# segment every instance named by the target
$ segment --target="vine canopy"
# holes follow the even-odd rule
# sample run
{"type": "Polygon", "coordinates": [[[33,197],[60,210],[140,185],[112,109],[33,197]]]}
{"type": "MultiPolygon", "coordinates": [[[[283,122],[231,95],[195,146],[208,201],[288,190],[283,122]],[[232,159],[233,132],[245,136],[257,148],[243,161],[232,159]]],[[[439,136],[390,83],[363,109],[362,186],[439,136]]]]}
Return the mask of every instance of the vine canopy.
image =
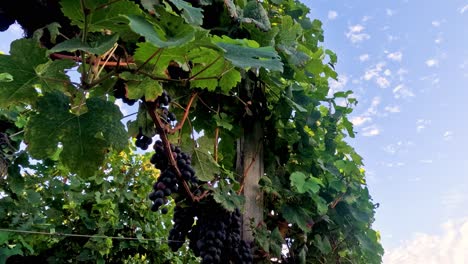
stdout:
{"type": "MultiPolygon", "coordinates": [[[[347,142],[355,133],[348,117],[357,102],[350,91],[332,91],[328,81],[338,78],[335,69],[338,55],[322,46],[324,34],[320,20],[311,20],[307,6],[294,0],[204,0],[194,1],[172,0],[60,0],[61,16],[44,18],[25,32],[36,32],[11,44],[10,55],[0,55],[0,110],[3,118],[25,133],[11,137],[12,141],[25,143],[28,157],[42,162],[51,161],[72,177],[85,181],[102,175],[110,153],[126,150],[131,138],[161,138],[189,153],[203,193],[231,212],[243,206],[244,174],[238,170],[239,140],[252,123],[260,123],[262,128],[261,144],[264,172],[259,182],[259,190],[263,195],[263,222],[252,224],[255,262],[310,263],[380,263],[383,252],[379,233],[372,229],[376,206],[372,201],[366,183],[362,159],[347,142]],[[168,93],[172,98],[169,108],[179,121],[161,122],[164,110],[153,107],[168,93]],[[121,122],[130,107],[122,106],[121,99],[129,105],[136,103],[138,113],[126,123],[121,122]],[[116,96],[116,86],[124,82],[123,96],[116,96]]],[[[190,205],[174,197],[176,203],[190,205]]]]}

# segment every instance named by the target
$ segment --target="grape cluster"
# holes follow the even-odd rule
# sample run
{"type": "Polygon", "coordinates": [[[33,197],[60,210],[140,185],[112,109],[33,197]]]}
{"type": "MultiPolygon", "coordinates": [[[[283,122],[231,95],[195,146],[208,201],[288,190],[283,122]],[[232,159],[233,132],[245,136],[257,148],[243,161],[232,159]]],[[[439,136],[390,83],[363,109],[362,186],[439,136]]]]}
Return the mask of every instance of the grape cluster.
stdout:
{"type": "Polygon", "coordinates": [[[143,136],[142,129],[141,127],[139,130],[139,132],[136,137],[136,143],[135,141],[136,146],[142,149],[143,150],[147,150],[149,146],[152,142],[152,138],[144,135],[143,136]]]}
{"type": "Polygon", "coordinates": [[[176,252],[184,243],[185,239],[186,238],[194,223],[194,212],[193,208],[189,207],[176,206],[174,210],[173,220],[174,224],[172,228],[169,233],[169,242],[168,244],[172,251],[176,252]]]}
{"type": "Polygon", "coordinates": [[[164,90],[162,94],[156,99],[156,103],[161,106],[168,106],[170,104],[172,100],[170,96],[168,95],[167,91],[164,90]]]}
{"type": "Polygon", "coordinates": [[[177,165],[180,171],[182,176],[185,181],[189,181],[193,183],[198,183],[198,180],[195,175],[195,171],[191,165],[191,157],[187,154],[181,151],[180,147],[175,147],[174,150],[173,155],[177,163],[177,165]]]}
{"type": "Polygon", "coordinates": [[[189,246],[193,251],[196,256],[201,256],[203,264],[207,264],[230,263],[230,261],[241,264],[248,264],[252,263],[252,255],[248,246],[245,242],[241,240],[240,234],[241,228],[241,219],[239,210],[230,213],[211,199],[207,204],[202,205],[197,214],[197,223],[192,229],[188,236],[190,240],[189,246]]]}
{"type": "Polygon", "coordinates": [[[113,93],[114,97],[118,99],[122,99],[122,101],[128,105],[132,106],[136,101],[137,100],[132,99],[128,99],[127,95],[128,91],[127,85],[125,80],[122,79],[118,79],[113,88],[113,93]]]}
{"type": "MultiPolygon", "coordinates": [[[[190,155],[183,152],[179,146],[165,145],[160,139],[153,144],[154,152],[150,161],[161,173],[153,187],[153,191],[149,194],[149,198],[152,202],[151,211],[157,211],[162,207],[161,212],[165,214],[168,210],[164,206],[168,201],[169,196],[174,197],[176,204],[173,217],[174,224],[169,233],[169,247],[175,252],[183,245],[185,240],[189,238],[189,246],[197,256],[201,257],[203,264],[213,264],[230,263],[249,264],[254,261],[248,244],[241,240],[241,215],[239,209],[231,213],[220,205],[210,196],[197,203],[191,202],[183,185],[188,186],[193,194],[200,195],[202,191],[200,183],[193,168],[190,155]],[[170,160],[174,160],[176,164],[171,164],[170,160]],[[180,172],[179,178],[177,172],[180,172]]],[[[175,116],[167,110],[171,100],[165,90],[155,101],[160,118],[167,123],[175,121],[175,116]]]]}

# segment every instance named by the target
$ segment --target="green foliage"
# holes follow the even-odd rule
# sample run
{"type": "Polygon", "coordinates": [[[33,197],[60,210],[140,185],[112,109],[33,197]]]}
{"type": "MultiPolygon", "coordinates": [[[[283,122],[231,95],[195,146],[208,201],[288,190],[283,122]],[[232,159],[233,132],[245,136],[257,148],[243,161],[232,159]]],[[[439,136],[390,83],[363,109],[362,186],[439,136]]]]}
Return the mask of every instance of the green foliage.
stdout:
{"type": "Polygon", "coordinates": [[[40,48],[38,43],[31,40],[23,39],[14,41],[11,45],[10,55],[0,55],[0,73],[9,78],[4,77],[1,83],[0,90],[0,107],[8,107],[15,104],[30,103],[34,103],[38,96],[37,89],[43,92],[58,90],[59,91],[66,91],[69,86],[70,88],[69,79],[64,73],[65,69],[71,68],[75,63],[68,61],[51,61],[46,55],[46,49],[40,48]]]}
{"type": "Polygon", "coordinates": [[[32,115],[26,127],[25,136],[25,140],[28,144],[28,150],[31,154],[33,158],[43,159],[52,157],[57,151],[60,143],[64,146],[61,150],[60,159],[64,165],[72,171],[84,176],[92,176],[103,162],[106,151],[111,147],[119,151],[123,149],[127,143],[127,137],[123,125],[120,121],[122,115],[115,105],[97,98],[92,98],[86,101],[88,112],[78,116],[69,112],[69,99],[65,95],[57,93],[47,94],[38,100],[37,107],[38,114],[32,115]]]}
{"type": "MultiPolygon", "coordinates": [[[[147,136],[155,136],[156,128],[147,106],[166,90],[174,99],[170,107],[180,121],[186,115],[186,122],[169,139],[186,151],[192,151],[192,162],[203,187],[216,202],[231,211],[247,202],[241,194],[244,168],[235,167],[241,153],[237,151],[237,141],[253,122],[261,122],[263,129],[264,174],[260,183],[264,198],[264,222],[255,227],[257,262],[268,263],[275,257],[289,263],[380,263],[383,252],[378,231],[372,230],[375,208],[366,185],[362,159],[346,141],[356,135],[348,118],[356,101],[350,91],[329,95],[329,80],[338,78],[333,66],[337,63],[337,54],[321,46],[324,36],[321,21],[309,19],[307,6],[293,0],[239,1],[203,1],[194,6],[183,0],[141,1],[142,7],[129,0],[61,0],[62,11],[80,30],[79,37],[58,43],[53,49],[41,48],[35,40],[22,39],[11,44],[11,55],[0,55],[0,104],[1,112],[14,111],[10,119],[25,131],[26,153],[40,162],[35,165],[29,164],[27,154],[18,154],[1,186],[0,221],[3,227],[26,230],[144,238],[166,237],[170,218],[149,212],[147,197],[154,180],[154,170],[147,168],[149,156],[136,156],[125,150],[129,136],[136,136],[140,131],[147,136]],[[125,128],[121,121],[123,115],[116,105],[112,86],[119,77],[126,82],[125,97],[142,101],[135,119],[125,128]],[[62,51],[73,52],[81,58],[76,61],[49,59],[48,54],[62,51]],[[79,83],[72,83],[64,71],[78,65],[81,78],[79,83]],[[170,76],[169,66],[178,71],[180,76],[170,76]],[[345,106],[336,105],[337,98],[346,102],[345,106]],[[282,245],[287,245],[288,252],[282,252],[282,245]],[[195,132],[204,133],[198,138],[194,137],[195,132]],[[117,46],[125,52],[114,51],[117,46]]],[[[125,241],[99,237],[80,239],[55,236],[50,237],[0,233],[0,260],[15,254],[50,256],[60,263],[68,259],[114,263],[118,259],[125,263],[164,263],[190,263],[194,258],[184,250],[183,254],[172,253],[165,244],[143,241],[125,241]]]]}
{"type": "Polygon", "coordinates": [[[158,172],[147,161],[148,157],[134,154],[130,149],[120,152],[113,152],[105,158],[103,170],[95,176],[85,179],[71,175],[67,170],[50,160],[45,160],[44,164],[31,165],[26,157],[16,160],[16,165],[21,165],[25,171],[21,172],[11,167],[7,179],[2,179],[0,205],[0,223],[2,228],[8,229],[51,233],[56,235],[48,235],[5,232],[0,232],[0,261],[11,255],[34,255],[37,261],[48,261],[48,263],[65,263],[69,261],[88,262],[100,261],[110,263],[190,263],[196,263],[195,258],[184,248],[182,255],[170,254],[166,240],[171,220],[169,215],[154,214],[148,209],[151,205],[147,198],[158,172]],[[83,235],[90,237],[61,236],[60,233],[83,235]],[[133,238],[134,240],[115,239],[110,237],[133,238]]]}

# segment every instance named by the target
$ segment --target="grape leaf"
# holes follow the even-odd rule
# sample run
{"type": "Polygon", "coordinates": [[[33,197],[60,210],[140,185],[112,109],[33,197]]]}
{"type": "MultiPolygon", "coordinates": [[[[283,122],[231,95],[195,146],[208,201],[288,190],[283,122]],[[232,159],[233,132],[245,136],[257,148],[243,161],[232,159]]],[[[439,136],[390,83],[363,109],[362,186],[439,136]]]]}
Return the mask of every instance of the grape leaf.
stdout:
{"type": "Polygon", "coordinates": [[[193,63],[192,72],[192,77],[195,78],[191,80],[191,87],[201,88],[205,88],[209,91],[214,91],[218,85],[218,81],[217,77],[223,72],[226,67],[225,62],[220,54],[216,51],[212,49],[204,48],[200,48],[198,49],[194,49],[190,51],[189,56],[190,61],[193,63]]]}
{"type": "Polygon", "coordinates": [[[290,176],[290,178],[291,186],[296,187],[299,193],[304,193],[309,192],[316,193],[320,190],[320,185],[323,185],[319,178],[311,177],[307,177],[304,173],[295,171],[290,176]]]}
{"type": "Polygon", "coordinates": [[[129,15],[138,15],[142,13],[138,5],[131,1],[125,0],[114,1],[110,0],[86,0],[82,1],[70,0],[62,0],[61,3],[62,7],[62,11],[67,17],[71,19],[72,24],[84,28],[87,21],[87,28],[88,32],[99,32],[103,30],[109,30],[113,32],[120,32],[125,31],[128,27],[128,22],[122,14],[129,15]],[[82,9],[81,2],[84,2],[85,9],[89,14],[85,20],[85,13],[82,9]]]}
{"type": "Polygon", "coordinates": [[[155,13],[155,6],[159,4],[160,3],[159,0],[141,0],[140,2],[143,8],[147,10],[151,13],[155,13]]]}
{"type": "Polygon", "coordinates": [[[262,67],[274,71],[283,71],[283,65],[280,57],[272,46],[260,47],[255,41],[249,40],[232,39],[226,36],[220,37],[215,36],[213,39],[214,43],[225,52],[225,58],[230,61],[234,65],[243,69],[258,68],[262,67]]]}
{"type": "Polygon", "coordinates": [[[311,228],[313,221],[311,217],[311,213],[307,209],[302,207],[298,205],[289,204],[287,205],[283,205],[281,209],[281,212],[284,218],[290,223],[297,224],[303,231],[308,232],[312,229],[311,228]]]}
{"type": "Polygon", "coordinates": [[[124,126],[120,121],[122,115],[116,105],[98,98],[92,98],[87,100],[88,113],[77,116],[69,112],[69,99],[62,93],[55,92],[44,95],[37,103],[37,113],[31,117],[25,129],[25,137],[31,157],[38,159],[44,159],[53,156],[59,147],[59,143],[64,147],[60,155],[60,160],[70,171],[83,176],[91,176],[99,167],[102,163],[105,155],[110,147],[120,151],[127,145],[127,138],[124,126]]]}
{"type": "Polygon", "coordinates": [[[129,25],[132,30],[136,33],[144,37],[147,41],[151,43],[157,47],[172,47],[182,45],[190,41],[194,38],[194,30],[192,26],[185,24],[174,16],[167,19],[172,19],[173,24],[172,25],[173,28],[168,29],[168,28],[163,29],[161,25],[150,24],[144,17],[135,15],[127,15],[126,18],[130,21],[129,25]],[[167,33],[168,30],[171,30],[170,34],[167,33]]]}
{"type": "Polygon", "coordinates": [[[225,209],[231,212],[232,212],[237,208],[241,208],[243,205],[245,201],[245,197],[241,195],[237,195],[236,193],[232,191],[232,187],[228,186],[227,184],[223,182],[219,182],[219,187],[217,188],[212,188],[213,192],[213,197],[217,203],[221,204],[225,209]]]}
{"type": "Polygon", "coordinates": [[[182,16],[187,23],[190,24],[197,26],[201,26],[203,22],[203,9],[194,7],[187,2],[182,0],[168,0],[172,3],[180,10],[182,10],[182,16]]]}
{"type": "Polygon", "coordinates": [[[281,256],[282,248],[283,243],[284,245],[284,240],[280,232],[278,227],[276,227],[271,233],[270,237],[271,237],[270,251],[273,255],[278,257],[281,256]]]}
{"type": "Polygon", "coordinates": [[[161,84],[157,81],[145,76],[141,76],[133,74],[129,72],[124,72],[119,75],[122,79],[127,80],[128,93],[127,95],[129,99],[139,99],[144,96],[146,101],[154,101],[157,97],[161,95],[163,91],[161,84]]]}
{"type": "Polygon", "coordinates": [[[300,24],[294,22],[292,18],[289,16],[283,16],[281,22],[279,29],[280,27],[280,29],[276,37],[276,42],[284,46],[288,47],[292,47],[296,45],[298,37],[302,34],[302,29],[300,25],[300,24]]]}
{"type": "Polygon", "coordinates": [[[65,69],[70,68],[76,64],[72,61],[65,60],[59,61],[51,61],[46,55],[46,50],[39,47],[37,43],[29,39],[22,39],[14,41],[11,45],[11,55],[0,55],[0,73],[4,73],[4,76],[10,76],[7,82],[0,82],[0,107],[6,107],[15,103],[33,103],[37,97],[37,93],[36,88],[38,88],[43,92],[58,90],[64,91],[71,87],[68,76],[64,72],[65,69]]]}
{"type": "Polygon", "coordinates": [[[220,113],[220,115],[214,115],[214,118],[218,127],[221,127],[228,130],[232,130],[233,128],[232,121],[233,123],[233,118],[225,113],[220,113]]]}
{"type": "Polygon", "coordinates": [[[176,62],[180,65],[185,64],[187,59],[186,55],[189,49],[185,46],[166,48],[161,50],[151,43],[145,42],[143,43],[138,43],[137,45],[138,47],[135,53],[134,58],[137,62],[142,63],[147,61],[147,65],[152,65],[154,69],[153,73],[160,77],[167,77],[165,71],[170,63],[171,62],[176,62]],[[147,60],[157,52],[159,52],[155,57],[148,61],[147,60]]]}
{"type": "Polygon", "coordinates": [[[318,234],[317,233],[314,237],[314,246],[316,247],[325,255],[331,252],[332,250],[332,248],[329,240],[328,237],[324,236],[323,238],[318,234]]]}
{"type": "Polygon", "coordinates": [[[237,85],[241,80],[241,75],[239,71],[233,68],[223,74],[219,81],[219,86],[223,92],[227,93],[237,86],[237,85]]]}
{"type": "Polygon", "coordinates": [[[218,165],[212,156],[210,147],[212,147],[214,143],[214,139],[210,138],[206,135],[197,139],[198,147],[195,148],[192,157],[192,164],[196,172],[199,179],[203,181],[209,181],[213,179],[215,175],[220,173],[220,169],[218,165]]]}
{"type": "Polygon", "coordinates": [[[7,73],[0,73],[0,82],[10,82],[14,80],[13,76],[11,74],[7,73]]]}
{"type": "Polygon", "coordinates": [[[261,2],[253,1],[249,1],[245,6],[243,10],[243,18],[240,20],[245,23],[252,23],[260,29],[264,31],[269,31],[271,28],[271,24],[268,15],[261,2]]]}
{"type": "Polygon", "coordinates": [[[64,41],[53,47],[50,51],[51,53],[65,51],[74,52],[80,50],[90,53],[94,54],[99,55],[103,54],[112,48],[119,38],[119,34],[115,34],[111,35],[104,35],[97,38],[96,40],[89,43],[84,43],[78,38],[74,38],[64,41]]]}

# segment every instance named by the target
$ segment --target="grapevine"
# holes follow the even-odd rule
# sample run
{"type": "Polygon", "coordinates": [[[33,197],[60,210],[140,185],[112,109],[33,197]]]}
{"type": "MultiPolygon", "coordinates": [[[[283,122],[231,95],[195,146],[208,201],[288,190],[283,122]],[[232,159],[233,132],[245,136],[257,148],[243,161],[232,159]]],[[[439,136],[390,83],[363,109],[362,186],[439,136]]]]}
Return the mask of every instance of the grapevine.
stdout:
{"type": "MultiPolygon", "coordinates": [[[[234,1],[208,0],[198,1],[176,0],[147,1],[125,0],[70,0],[52,1],[34,0],[26,11],[20,1],[0,1],[0,30],[4,30],[16,20],[24,29],[26,38],[14,41],[9,54],[0,56],[0,115],[16,128],[11,131],[0,131],[2,138],[26,144],[24,152],[4,147],[6,140],[2,141],[0,164],[2,176],[8,170],[4,192],[10,195],[0,198],[0,213],[22,206],[1,207],[3,203],[24,196],[37,204],[37,187],[23,191],[23,181],[29,181],[28,186],[35,186],[34,178],[21,175],[22,168],[29,168],[30,158],[41,161],[34,168],[49,183],[56,174],[64,174],[59,182],[67,185],[58,192],[66,194],[76,181],[114,181],[121,185],[114,190],[126,190],[129,186],[144,189],[146,201],[138,204],[154,217],[172,216],[172,224],[163,224],[171,230],[165,234],[166,250],[181,252],[188,248],[204,263],[380,263],[383,252],[378,231],[371,229],[376,207],[367,189],[362,159],[346,141],[356,135],[348,117],[356,103],[351,91],[330,93],[329,79],[337,79],[335,53],[323,47],[324,35],[321,21],[309,18],[307,6],[295,0],[234,1]],[[130,142],[147,153],[147,164],[158,176],[151,184],[138,182],[137,178],[103,176],[102,172],[136,176],[140,173],[133,165],[130,171],[123,166],[108,172],[109,153],[124,153],[134,149],[130,142]],[[139,108],[135,119],[122,123],[127,105],[139,108]],[[67,72],[76,70],[82,75],[79,81],[72,81],[67,72]],[[345,105],[337,103],[338,99],[346,101],[345,105]],[[38,16],[30,12],[50,15],[38,16]]],[[[103,234],[116,227],[101,224],[97,227],[79,211],[113,210],[117,207],[102,197],[110,194],[93,189],[83,193],[96,199],[101,205],[71,204],[62,208],[71,219],[62,219],[56,223],[84,222],[87,229],[103,234]]],[[[37,217],[32,223],[41,223],[50,217],[34,211],[30,215],[37,217]]],[[[48,255],[43,246],[20,253],[48,255]]],[[[140,236],[141,225],[126,228],[131,236],[140,236]]],[[[109,254],[110,246],[106,249],[97,249],[101,260],[109,254]]],[[[6,225],[17,225],[11,219],[1,218],[6,225]]],[[[59,248],[54,244],[53,252],[63,255],[59,248]]],[[[138,214],[125,208],[126,215],[138,214]]],[[[10,250],[10,243],[0,250],[10,250]]]]}

